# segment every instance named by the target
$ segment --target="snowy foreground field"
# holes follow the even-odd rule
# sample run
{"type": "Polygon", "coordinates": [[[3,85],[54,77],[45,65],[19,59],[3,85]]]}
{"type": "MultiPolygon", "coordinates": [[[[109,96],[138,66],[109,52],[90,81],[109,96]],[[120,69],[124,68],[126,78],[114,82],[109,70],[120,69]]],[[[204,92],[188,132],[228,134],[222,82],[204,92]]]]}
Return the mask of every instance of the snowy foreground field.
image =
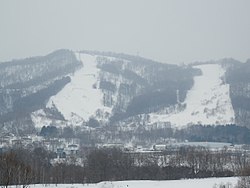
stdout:
{"type": "MultiPolygon", "coordinates": [[[[69,184],[47,185],[33,185],[29,187],[32,188],[45,188],[43,187],[52,188],[57,188],[55,187],[64,188],[128,188],[126,187],[133,188],[219,188],[219,185],[224,184],[228,184],[233,185],[228,187],[231,187],[237,183],[238,179],[239,178],[232,177],[228,178],[214,178],[200,179],[180,180],[158,181],[127,181],[107,182],[103,182],[96,184],[90,184],[86,185],[78,184],[69,184]]],[[[13,188],[15,187],[17,186],[13,186],[13,188]]]]}

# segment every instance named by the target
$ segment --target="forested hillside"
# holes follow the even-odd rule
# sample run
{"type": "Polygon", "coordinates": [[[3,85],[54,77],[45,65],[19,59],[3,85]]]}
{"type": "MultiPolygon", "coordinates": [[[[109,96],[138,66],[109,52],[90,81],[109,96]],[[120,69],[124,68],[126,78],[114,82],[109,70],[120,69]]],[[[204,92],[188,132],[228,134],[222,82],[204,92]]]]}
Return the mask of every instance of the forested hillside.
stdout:
{"type": "Polygon", "coordinates": [[[74,73],[77,68],[82,65],[77,60],[73,52],[66,50],[58,50],[46,56],[39,57],[35,57],[19,60],[14,60],[10,62],[5,62],[0,64],[0,123],[9,122],[11,125],[13,121],[20,122],[30,113],[35,110],[45,107],[46,102],[51,96],[55,94],[63,88],[70,81],[70,77],[67,75],[74,73]]]}
{"type": "Polygon", "coordinates": [[[250,76],[250,60],[249,60],[245,63],[239,63],[235,61],[231,63],[228,67],[226,75],[226,80],[230,85],[230,94],[232,102],[233,107],[235,112],[236,122],[236,124],[250,128],[250,76]]]}

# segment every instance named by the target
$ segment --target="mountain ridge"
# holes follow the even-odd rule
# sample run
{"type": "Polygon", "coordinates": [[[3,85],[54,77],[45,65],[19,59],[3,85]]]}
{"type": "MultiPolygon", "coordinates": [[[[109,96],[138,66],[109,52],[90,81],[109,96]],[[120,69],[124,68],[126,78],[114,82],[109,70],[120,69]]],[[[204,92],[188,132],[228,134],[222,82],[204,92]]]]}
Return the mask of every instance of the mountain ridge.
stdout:
{"type": "MultiPolygon", "coordinates": [[[[165,110],[165,114],[177,110],[183,111],[186,107],[184,103],[187,93],[191,90],[194,85],[194,78],[202,75],[202,72],[198,65],[188,65],[182,66],[160,63],[137,56],[107,52],[86,51],[74,52],[67,50],[60,50],[43,57],[39,57],[17,60],[9,64],[5,61],[0,72],[1,81],[0,100],[1,106],[0,111],[0,120],[2,123],[2,129],[6,130],[11,127],[10,130],[16,132],[14,124],[18,122],[19,126],[23,122],[30,122],[28,127],[39,128],[50,125],[59,127],[70,126],[82,126],[88,129],[103,126],[109,126],[109,125],[125,127],[133,122],[135,127],[141,126],[147,126],[154,128],[165,126],[172,126],[171,121],[163,120],[158,121],[158,125],[152,125],[150,118],[154,113],[161,113],[165,110]],[[56,102],[56,97],[66,88],[75,83],[74,88],[80,91],[75,93],[80,96],[75,102],[71,111],[69,105],[63,106],[64,110],[68,110],[67,116],[63,111],[60,106],[67,101],[66,98],[73,96],[73,90],[65,94],[60,101],[56,102]],[[87,90],[93,93],[88,95],[92,100],[85,100],[86,104],[80,102],[86,96],[87,90]],[[12,72],[17,75],[12,81],[7,79],[7,75],[12,72]],[[74,78],[78,73],[81,77],[79,81],[74,82],[74,78]],[[87,116],[83,114],[83,110],[88,111],[92,108],[87,116]],[[22,108],[29,101],[28,109],[22,108]],[[51,92],[53,87],[58,87],[57,91],[51,92]],[[97,122],[94,124],[88,122],[93,119],[97,122]],[[34,74],[38,71],[41,71],[38,75],[34,74]],[[37,102],[38,98],[42,98],[40,102],[37,102]],[[81,57],[88,56],[87,60],[83,58],[81,57]],[[92,106],[97,102],[96,108],[92,106]],[[78,108],[78,112],[73,111],[78,108]],[[61,86],[57,85],[61,82],[61,86]]],[[[238,123],[242,126],[247,126],[249,113],[239,101],[243,100],[248,101],[248,92],[244,94],[246,83],[240,90],[237,95],[233,95],[235,87],[233,78],[238,74],[244,70],[248,70],[244,66],[248,68],[248,64],[240,63],[233,59],[225,59],[212,63],[224,70],[220,84],[228,84],[228,96],[232,101],[232,105],[235,112],[235,120],[223,122],[226,124],[231,124],[238,123]],[[237,101],[236,99],[240,92],[243,96],[237,101]],[[247,115],[242,116],[243,113],[247,115]]],[[[185,124],[204,124],[201,122],[198,121],[185,124]]],[[[246,71],[244,79],[248,83],[247,71],[246,71]]],[[[214,124],[222,124],[223,120],[214,124]]],[[[203,65],[211,64],[207,62],[203,65]]],[[[21,126],[17,128],[22,130],[21,126]]]]}

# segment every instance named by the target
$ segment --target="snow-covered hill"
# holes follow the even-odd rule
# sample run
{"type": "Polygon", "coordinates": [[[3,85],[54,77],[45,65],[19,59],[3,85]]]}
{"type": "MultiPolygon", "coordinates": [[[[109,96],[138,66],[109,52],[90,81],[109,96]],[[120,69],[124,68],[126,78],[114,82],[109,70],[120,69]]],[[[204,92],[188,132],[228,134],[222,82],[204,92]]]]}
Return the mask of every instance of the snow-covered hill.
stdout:
{"type": "Polygon", "coordinates": [[[191,90],[188,91],[185,101],[176,105],[176,108],[168,113],[169,109],[156,113],[150,113],[150,123],[165,122],[170,122],[171,124],[179,127],[185,125],[191,124],[214,125],[218,125],[233,124],[235,120],[234,112],[229,94],[229,85],[224,82],[225,69],[223,69],[221,65],[217,64],[204,64],[202,65],[194,66],[202,71],[202,75],[194,77],[194,84],[191,90]],[[182,108],[178,107],[181,106],[182,108]]]}
{"type": "MultiPolygon", "coordinates": [[[[155,70],[145,71],[148,67],[142,64],[139,66],[134,62],[119,58],[83,53],[74,53],[82,65],[74,74],[70,74],[71,82],[66,85],[60,92],[50,98],[46,106],[48,108],[55,108],[62,114],[66,121],[56,121],[47,117],[43,111],[37,111],[32,114],[32,121],[39,127],[53,123],[61,125],[81,125],[92,117],[99,121],[108,123],[111,117],[116,117],[117,110],[124,118],[118,120],[119,124],[125,124],[129,126],[135,124],[133,117],[142,114],[147,115],[147,121],[143,120],[147,127],[160,127],[168,125],[176,127],[181,127],[192,124],[215,125],[235,124],[235,116],[230,97],[229,84],[226,84],[224,80],[225,70],[221,64],[204,64],[193,66],[193,70],[200,70],[201,74],[194,77],[194,82],[192,87],[185,94],[185,90],[181,90],[177,85],[181,85],[185,81],[185,77],[174,85],[164,85],[172,82],[170,79],[176,80],[180,75],[173,74],[172,76],[162,81],[156,70],[160,73],[162,69],[161,65],[155,64],[154,67],[160,66],[155,70]],[[130,71],[128,76],[124,74],[130,71]],[[168,101],[170,97],[174,98],[168,101]],[[167,99],[167,104],[164,100],[167,99]],[[128,120],[124,121],[127,117],[128,120]],[[159,86],[154,86],[160,84],[159,86]]],[[[167,66],[168,75],[173,71],[167,66]]],[[[168,76],[164,72],[163,77],[168,76]]]]}

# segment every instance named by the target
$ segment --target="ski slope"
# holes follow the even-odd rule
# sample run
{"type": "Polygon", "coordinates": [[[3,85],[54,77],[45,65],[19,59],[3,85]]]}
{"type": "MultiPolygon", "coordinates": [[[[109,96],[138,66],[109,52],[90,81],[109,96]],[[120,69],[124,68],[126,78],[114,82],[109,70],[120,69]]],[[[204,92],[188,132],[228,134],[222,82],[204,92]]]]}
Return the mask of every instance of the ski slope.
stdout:
{"type": "MultiPolygon", "coordinates": [[[[139,180],[137,181],[123,181],[105,182],[101,182],[97,184],[68,184],[46,185],[31,185],[30,188],[57,188],[55,187],[64,188],[219,188],[219,185],[224,184],[233,186],[237,183],[238,179],[239,178],[233,177],[229,177],[231,178],[214,178],[198,179],[180,180],[158,181],[139,180]]],[[[9,186],[12,188],[18,188],[18,186],[9,186]]]]}
{"type": "Polygon", "coordinates": [[[215,125],[222,124],[230,124],[234,123],[235,117],[234,112],[229,94],[229,85],[223,82],[223,77],[226,71],[218,64],[204,64],[193,67],[202,70],[202,75],[194,77],[194,84],[191,90],[187,94],[185,101],[180,105],[186,106],[183,111],[179,111],[178,108],[170,113],[161,114],[155,113],[150,114],[150,122],[151,124],[159,122],[168,122],[175,126],[180,127],[191,124],[215,125]]]}
{"type": "Polygon", "coordinates": [[[97,67],[96,56],[85,54],[75,54],[77,56],[84,66],[73,75],[71,77],[71,82],[66,85],[61,91],[54,96],[51,97],[47,104],[47,107],[52,107],[54,104],[62,114],[66,120],[73,121],[71,120],[82,118],[82,120],[87,121],[90,117],[95,115],[98,108],[104,112],[111,113],[111,108],[106,107],[102,104],[103,92],[98,88],[99,84],[99,71],[100,71],[97,67]]]}

